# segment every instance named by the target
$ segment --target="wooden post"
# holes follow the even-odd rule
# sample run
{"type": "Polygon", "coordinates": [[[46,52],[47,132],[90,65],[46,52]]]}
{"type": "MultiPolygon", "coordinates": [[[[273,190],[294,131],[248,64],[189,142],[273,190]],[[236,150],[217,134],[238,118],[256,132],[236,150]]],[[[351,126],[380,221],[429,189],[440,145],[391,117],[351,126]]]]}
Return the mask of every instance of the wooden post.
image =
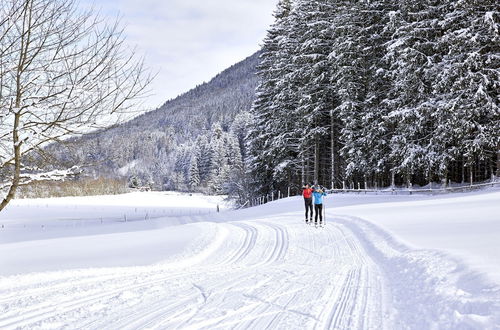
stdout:
{"type": "Polygon", "coordinates": [[[290,197],[290,187],[288,187],[288,197],[290,197]]]}
{"type": "Polygon", "coordinates": [[[342,185],[342,189],[345,190],[346,188],[345,181],[343,181],[342,185]]]}
{"type": "Polygon", "coordinates": [[[281,197],[281,193],[279,189],[278,192],[278,201],[281,197]]]}

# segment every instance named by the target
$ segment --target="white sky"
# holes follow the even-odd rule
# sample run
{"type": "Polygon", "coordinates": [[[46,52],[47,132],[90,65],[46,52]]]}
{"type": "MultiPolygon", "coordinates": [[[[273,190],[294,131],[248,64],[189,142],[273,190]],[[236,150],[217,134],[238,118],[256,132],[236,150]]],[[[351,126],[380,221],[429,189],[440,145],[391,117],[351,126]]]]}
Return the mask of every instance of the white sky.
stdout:
{"type": "Polygon", "coordinates": [[[252,54],[259,49],[267,29],[273,20],[272,15],[278,0],[132,0],[80,0],[86,3],[92,3],[105,14],[114,17],[119,13],[125,26],[127,41],[131,46],[136,46],[139,53],[145,55],[147,66],[159,74],[151,87],[153,95],[144,103],[150,109],[156,108],[168,100],[210,79],[223,70],[252,54]]]}

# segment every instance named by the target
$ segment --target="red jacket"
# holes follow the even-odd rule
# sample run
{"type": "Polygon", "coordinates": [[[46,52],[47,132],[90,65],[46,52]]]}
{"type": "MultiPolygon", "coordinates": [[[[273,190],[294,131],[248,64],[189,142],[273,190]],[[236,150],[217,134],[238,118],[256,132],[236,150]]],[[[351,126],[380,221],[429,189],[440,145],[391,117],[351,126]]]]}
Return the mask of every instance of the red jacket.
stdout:
{"type": "Polygon", "coordinates": [[[303,191],[303,197],[306,198],[312,198],[312,195],[313,189],[309,188],[304,188],[303,191]]]}

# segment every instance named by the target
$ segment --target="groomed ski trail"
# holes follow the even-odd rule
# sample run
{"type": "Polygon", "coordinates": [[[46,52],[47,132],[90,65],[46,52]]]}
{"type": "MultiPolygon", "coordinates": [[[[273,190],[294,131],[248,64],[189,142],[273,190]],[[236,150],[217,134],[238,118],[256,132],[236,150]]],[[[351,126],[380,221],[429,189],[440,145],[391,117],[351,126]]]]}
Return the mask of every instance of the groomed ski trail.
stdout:
{"type": "Polygon", "coordinates": [[[149,266],[52,272],[8,277],[0,279],[0,329],[58,328],[101,329],[297,329],[393,329],[393,317],[390,304],[390,294],[383,271],[369,255],[361,242],[347,226],[330,221],[325,228],[314,228],[294,219],[283,215],[263,219],[205,224],[215,228],[215,238],[195,255],[189,256],[192,262],[185,265],[166,262],[149,266]]]}

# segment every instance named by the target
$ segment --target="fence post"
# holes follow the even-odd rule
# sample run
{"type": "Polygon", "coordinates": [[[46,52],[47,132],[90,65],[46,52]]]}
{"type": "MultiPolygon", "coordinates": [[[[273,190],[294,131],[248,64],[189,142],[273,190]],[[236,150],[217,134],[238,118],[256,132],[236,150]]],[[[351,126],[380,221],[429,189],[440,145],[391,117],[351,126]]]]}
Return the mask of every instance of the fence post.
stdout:
{"type": "Polygon", "coordinates": [[[345,186],[345,181],[343,181],[342,185],[342,189],[345,190],[346,189],[345,186]]]}
{"type": "Polygon", "coordinates": [[[358,190],[361,190],[360,186],[360,182],[358,182],[358,190]]]}
{"type": "Polygon", "coordinates": [[[279,189],[278,192],[278,201],[281,197],[281,193],[279,189]]]}
{"type": "Polygon", "coordinates": [[[290,187],[288,187],[288,197],[290,197],[290,187]]]}

